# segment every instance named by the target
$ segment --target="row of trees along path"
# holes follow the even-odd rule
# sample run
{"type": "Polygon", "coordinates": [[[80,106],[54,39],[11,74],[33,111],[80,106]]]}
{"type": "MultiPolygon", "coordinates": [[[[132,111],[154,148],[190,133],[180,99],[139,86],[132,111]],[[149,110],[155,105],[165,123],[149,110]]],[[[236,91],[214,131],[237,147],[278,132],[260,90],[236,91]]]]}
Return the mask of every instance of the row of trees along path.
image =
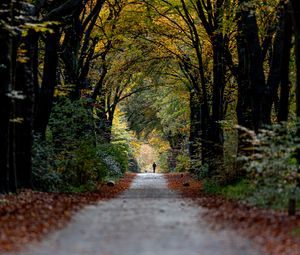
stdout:
{"type": "MultiPolygon", "coordinates": [[[[112,173],[121,174],[128,168],[127,156],[132,152],[127,148],[131,141],[123,135],[130,129],[136,137],[144,139],[151,137],[153,143],[166,142],[160,148],[158,165],[176,171],[187,170],[203,178],[213,187],[246,179],[272,202],[283,194],[291,194],[289,214],[296,214],[296,196],[299,192],[299,127],[297,123],[300,113],[300,1],[294,0],[58,0],[0,0],[0,194],[16,193],[22,189],[40,189],[49,191],[53,181],[59,179],[61,187],[75,191],[104,179],[112,173]],[[281,123],[283,128],[279,133],[264,131],[263,135],[274,139],[272,146],[256,139],[261,130],[281,123]],[[116,139],[113,121],[121,119],[128,124],[122,131],[123,137],[116,139]],[[236,159],[245,159],[257,170],[253,176],[247,176],[243,162],[236,159]],[[262,162],[251,156],[261,156],[262,147],[269,161],[262,162]],[[290,143],[276,139],[275,134],[288,135],[290,143]],[[120,147],[120,139],[129,143],[120,147]],[[42,157],[39,148],[47,148],[42,157]],[[254,140],[254,146],[249,141],[249,134],[254,140]],[[281,145],[280,153],[273,152],[281,145]]],[[[94,231],[86,235],[88,247],[79,247],[78,254],[96,254],[98,238],[102,237],[101,242],[108,242],[108,252],[120,255],[120,246],[129,254],[141,254],[149,248],[161,253],[165,241],[171,248],[169,254],[175,254],[182,250],[207,254],[218,254],[222,251],[228,254],[255,254],[246,240],[242,241],[246,248],[238,247],[220,233],[216,239],[226,243],[222,246],[213,245],[215,238],[204,223],[205,235],[194,227],[198,219],[195,215],[200,212],[194,205],[183,207],[183,201],[164,187],[164,178],[152,176],[142,182],[140,176],[123,198],[86,209],[85,217],[91,216],[90,225],[94,231]],[[130,242],[136,241],[138,231],[127,237],[125,232],[131,227],[125,219],[139,218],[136,230],[143,226],[153,231],[150,242],[142,242],[140,246],[126,246],[121,239],[118,248],[113,247],[120,227],[120,237],[130,242]],[[102,210],[115,215],[119,225],[107,225],[103,220],[102,210]],[[157,211],[144,222],[143,215],[148,209],[157,211]],[[180,233],[188,235],[188,242],[181,246],[180,233]],[[185,232],[184,223],[194,236],[185,232]],[[161,222],[166,228],[162,230],[157,222],[161,222]],[[104,232],[96,227],[98,223],[104,228],[104,232]],[[156,234],[164,240],[152,239],[156,234]],[[208,243],[209,247],[204,251],[200,249],[208,243]],[[172,233],[179,239],[172,239],[172,233]]],[[[87,226],[72,225],[68,229],[58,233],[63,235],[65,254],[76,254],[71,244],[82,241],[80,236],[72,235],[77,231],[88,231],[87,226]]],[[[53,254],[58,250],[51,250],[39,251],[32,254],[53,254]]],[[[54,237],[50,243],[60,241],[54,237]]],[[[145,239],[148,233],[143,232],[145,239]]]]}

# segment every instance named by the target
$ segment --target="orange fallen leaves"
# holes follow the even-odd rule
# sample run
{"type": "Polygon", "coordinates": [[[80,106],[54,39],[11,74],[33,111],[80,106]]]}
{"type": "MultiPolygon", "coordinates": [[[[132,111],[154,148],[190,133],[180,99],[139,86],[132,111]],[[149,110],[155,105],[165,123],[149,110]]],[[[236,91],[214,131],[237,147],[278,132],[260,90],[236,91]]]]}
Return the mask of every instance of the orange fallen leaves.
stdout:
{"type": "Polygon", "coordinates": [[[299,212],[296,216],[288,216],[286,212],[281,212],[270,210],[264,210],[249,206],[245,204],[223,198],[219,196],[210,196],[201,192],[201,182],[193,179],[190,174],[187,173],[183,174],[178,173],[174,174],[165,174],[168,181],[168,186],[172,189],[179,191],[184,197],[188,197],[194,199],[201,206],[208,209],[203,216],[215,227],[229,227],[233,228],[243,235],[249,237],[264,248],[266,254],[277,255],[300,255],[300,235],[293,235],[292,233],[295,228],[300,228],[300,216],[299,212]],[[184,187],[183,185],[188,179],[191,185],[188,187],[184,187]]]}
{"type": "Polygon", "coordinates": [[[62,228],[71,218],[73,214],[85,205],[96,203],[100,200],[112,198],[129,188],[135,174],[127,174],[113,187],[109,187],[105,185],[100,186],[99,190],[95,192],[82,193],[78,194],[52,193],[40,192],[29,190],[20,191],[17,195],[0,195],[0,252],[5,252],[19,249],[25,244],[32,241],[41,239],[42,236],[56,229],[62,228]]]}

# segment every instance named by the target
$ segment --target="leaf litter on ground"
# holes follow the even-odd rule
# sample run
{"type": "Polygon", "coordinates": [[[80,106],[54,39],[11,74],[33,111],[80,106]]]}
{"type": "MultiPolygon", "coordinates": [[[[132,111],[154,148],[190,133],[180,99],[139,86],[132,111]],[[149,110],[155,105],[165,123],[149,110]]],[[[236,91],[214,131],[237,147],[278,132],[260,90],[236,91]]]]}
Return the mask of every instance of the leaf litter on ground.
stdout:
{"type": "Polygon", "coordinates": [[[30,242],[39,240],[44,236],[52,231],[62,228],[69,222],[73,214],[84,206],[96,203],[101,200],[113,198],[128,189],[136,174],[127,174],[117,182],[115,186],[109,187],[104,184],[100,186],[98,190],[94,192],[78,193],[71,194],[65,193],[51,193],[28,190],[21,190],[16,194],[0,195],[0,253],[18,250],[30,242]]]}
{"type": "Polygon", "coordinates": [[[196,180],[188,173],[176,173],[172,174],[166,174],[169,188],[170,188],[179,192],[185,197],[193,199],[202,207],[207,208],[203,216],[206,220],[210,222],[213,228],[224,228],[229,227],[234,229],[244,236],[253,240],[260,245],[266,254],[275,255],[300,255],[300,235],[295,234],[296,230],[300,228],[300,216],[299,212],[294,216],[289,216],[287,212],[277,211],[269,209],[262,209],[254,207],[238,201],[227,199],[221,196],[205,194],[202,190],[202,185],[201,181],[196,180]],[[189,182],[190,186],[183,186],[185,182],[189,182]]]}

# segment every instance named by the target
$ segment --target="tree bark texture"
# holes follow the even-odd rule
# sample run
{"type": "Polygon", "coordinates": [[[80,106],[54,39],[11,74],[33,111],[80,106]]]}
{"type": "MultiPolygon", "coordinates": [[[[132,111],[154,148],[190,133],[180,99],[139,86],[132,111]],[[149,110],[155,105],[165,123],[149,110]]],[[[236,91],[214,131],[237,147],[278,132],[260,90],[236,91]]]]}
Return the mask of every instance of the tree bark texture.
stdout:
{"type": "Polygon", "coordinates": [[[57,30],[52,34],[48,34],[47,37],[45,51],[44,67],[43,76],[41,87],[37,96],[37,106],[35,115],[34,130],[38,134],[43,138],[45,138],[47,125],[49,120],[53,103],[54,95],[54,91],[57,84],[57,77],[58,55],[59,43],[60,35],[57,30]]]}
{"type": "Polygon", "coordinates": [[[25,99],[16,101],[16,116],[22,120],[22,121],[16,123],[16,169],[18,180],[18,188],[30,188],[32,179],[31,173],[32,169],[32,153],[33,131],[34,107],[35,98],[34,77],[35,73],[34,66],[34,53],[37,46],[37,34],[33,31],[29,31],[28,36],[22,40],[23,49],[27,51],[27,59],[25,63],[17,63],[16,78],[16,90],[22,91],[25,99]]]}
{"type": "MultiPolygon", "coordinates": [[[[292,16],[292,18],[294,26],[295,46],[296,70],[296,115],[299,122],[300,114],[300,1],[294,0],[290,0],[290,4],[292,16]]],[[[297,156],[298,164],[300,164],[300,150],[297,151],[297,156]]],[[[297,135],[299,139],[300,136],[300,129],[298,126],[297,135]]],[[[300,179],[298,176],[298,187],[300,187],[300,179]]],[[[298,170],[298,174],[300,175],[300,170],[298,170]]]]}
{"type": "MultiPolygon", "coordinates": [[[[289,86],[289,66],[291,46],[292,30],[292,24],[290,14],[288,10],[288,4],[284,1],[282,1],[280,7],[279,18],[279,22],[276,34],[274,39],[273,46],[272,55],[269,74],[267,83],[267,87],[269,90],[268,96],[266,98],[266,115],[271,116],[273,105],[275,105],[275,109],[278,114],[278,121],[286,121],[288,116],[288,108],[289,86]],[[280,86],[280,99],[278,99],[278,92],[280,86]]],[[[271,117],[268,118],[269,123],[266,124],[271,124],[271,117]]]]}
{"type": "MultiPolygon", "coordinates": [[[[238,104],[238,120],[240,125],[247,124],[252,121],[254,130],[257,131],[265,124],[270,123],[270,116],[266,114],[264,105],[267,91],[265,81],[263,65],[263,57],[258,34],[258,28],[255,13],[245,4],[249,3],[249,0],[239,0],[239,8],[237,16],[238,20],[238,48],[239,54],[240,76],[238,87],[240,100],[238,104]],[[239,118],[245,112],[247,117],[249,110],[253,113],[250,120],[240,120],[239,118]],[[250,102],[245,98],[250,97],[250,102]]],[[[248,128],[252,128],[252,124],[251,126],[245,126],[248,128]]]]}
{"type": "MultiPolygon", "coordinates": [[[[257,132],[263,125],[270,122],[270,116],[265,113],[265,102],[263,102],[267,94],[263,65],[263,56],[258,35],[258,30],[255,13],[247,4],[251,1],[248,0],[239,0],[237,14],[238,29],[237,38],[238,64],[237,72],[238,94],[238,98],[236,110],[237,114],[238,125],[257,132]]],[[[248,134],[241,129],[238,129],[238,146],[237,153],[238,157],[251,153],[250,149],[252,146],[248,134]]],[[[243,164],[242,162],[237,164],[236,169],[236,173],[241,173],[243,164]]]]}
{"type": "Polygon", "coordinates": [[[200,100],[197,94],[193,91],[191,91],[190,94],[190,124],[189,145],[189,152],[191,163],[191,167],[190,171],[195,173],[196,167],[195,163],[201,161],[201,109],[201,105],[200,100]]]}
{"type": "Polygon", "coordinates": [[[9,187],[10,167],[10,156],[9,158],[10,151],[9,144],[10,146],[9,135],[10,120],[11,108],[11,99],[8,94],[11,93],[13,80],[12,77],[12,31],[9,30],[7,25],[11,25],[12,15],[12,0],[4,0],[0,2],[0,18],[3,22],[0,26],[0,92],[0,158],[0,193],[7,192],[15,189],[15,187],[9,187]]]}
{"type": "Polygon", "coordinates": [[[292,18],[289,11],[289,7],[286,5],[284,16],[283,32],[282,41],[282,56],[281,63],[280,86],[280,90],[279,105],[277,118],[279,122],[288,120],[289,106],[290,84],[289,74],[290,68],[289,69],[290,63],[291,52],[292,44],[292,36],[293,32],[292,25],[292,18]]]}

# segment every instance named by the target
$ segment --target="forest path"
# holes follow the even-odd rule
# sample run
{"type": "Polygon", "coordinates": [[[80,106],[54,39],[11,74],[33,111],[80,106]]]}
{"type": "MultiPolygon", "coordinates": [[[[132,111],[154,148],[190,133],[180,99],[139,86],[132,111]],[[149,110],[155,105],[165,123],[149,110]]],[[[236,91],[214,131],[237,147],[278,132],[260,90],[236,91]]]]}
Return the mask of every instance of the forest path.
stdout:
{"type": "Polygon", "coordinates": [[[88,206],[75,215],[70,224],[65,228],[49,235],[40,243],[32,245],[25,251],[16,254],[23,255],[127,255],[243,255],[255,255],[259,254],[249,240],[244,239],[232,230],[214,230],[201,218],[201,214],[205,209],[200,208],[193,201],[181,198],[177,193],[168,189],[163,174],[138,174],[132,184],[131,188],[117,198],[107,201],[102,201],[93,206],[88,206]]]}

